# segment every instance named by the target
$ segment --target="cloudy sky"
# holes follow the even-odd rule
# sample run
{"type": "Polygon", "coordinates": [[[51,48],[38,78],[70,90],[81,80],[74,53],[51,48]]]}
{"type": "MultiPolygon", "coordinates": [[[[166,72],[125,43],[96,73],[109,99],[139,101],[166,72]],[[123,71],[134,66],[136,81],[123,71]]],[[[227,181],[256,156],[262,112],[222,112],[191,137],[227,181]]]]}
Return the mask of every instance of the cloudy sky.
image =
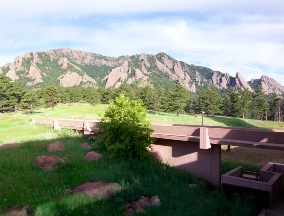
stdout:
{"type": "Polygon", "coordinates": [[[197,1],[189,0],[105,0],[101,1],[91,0],[82,0],[78,1],[72,0],[3,0],[0,4],[0,66],[12,61],[17,56],[22,55],[27,52],[48,50],[56,48],[66,47],[88,51],[109,56],[129,55],[142,53],[155,54],[163,51],[176,59],[192,64],[204,66],[234,75],[239,71],[248,80],[266,75],[275,79],[284,85],[284,1],[278,0],[201,0],[197,1]]]}

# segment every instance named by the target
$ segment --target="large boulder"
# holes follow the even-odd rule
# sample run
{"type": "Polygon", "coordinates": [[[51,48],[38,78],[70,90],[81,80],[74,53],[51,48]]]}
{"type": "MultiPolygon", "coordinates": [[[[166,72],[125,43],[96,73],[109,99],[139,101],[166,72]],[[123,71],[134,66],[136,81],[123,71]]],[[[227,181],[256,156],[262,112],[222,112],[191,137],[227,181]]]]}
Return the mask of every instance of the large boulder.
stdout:
{"type": "Polygon", "coordinates": [[[94,151],[92,151],[88,153],[84,156],[84,160],[85,159],[89,161],[97,161],[101,159],[102,158],[102,154],[98,153],[94,151]]]}
{"type": "Polygon", "coordinates": [[[61,158],[57,156],[38,156],[35,161],[34,164],[36,166],[40,168],[45,171],[50,171],[54,169],[55,165],[60,164],[65,164],[68,159],[69,158],[61,158]]]}
{"type": "Polygon", "coordinates": [[[49,152],[60,151],[65,150],[65,146],[64,145],[62,142],[57,142],[53,143],[47,146],[47,151],[49,152]]]}
{"type": "Polygon", "coordinates": [[[90,182],[80,185],[72,190],[72,194],[77,195],[87,195],[93,198],[107,198],[109,197],[116,192],[121,190],[121,186],[119,184],[115,183],[108,183],[101,181],[97,181],[99,182],[90,182]]]}

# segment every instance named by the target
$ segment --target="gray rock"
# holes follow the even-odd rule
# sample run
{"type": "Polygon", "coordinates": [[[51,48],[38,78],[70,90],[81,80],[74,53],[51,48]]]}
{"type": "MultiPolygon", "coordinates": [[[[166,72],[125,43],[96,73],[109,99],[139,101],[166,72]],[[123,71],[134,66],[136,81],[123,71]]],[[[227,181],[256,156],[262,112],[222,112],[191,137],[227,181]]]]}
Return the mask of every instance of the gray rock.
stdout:
{"type": "Polygon", "coordinates": [[[160,198],[156,195],[152,197],[149,201],[150,205],[153,206],[160,206],[161,204],[160,198]]]}

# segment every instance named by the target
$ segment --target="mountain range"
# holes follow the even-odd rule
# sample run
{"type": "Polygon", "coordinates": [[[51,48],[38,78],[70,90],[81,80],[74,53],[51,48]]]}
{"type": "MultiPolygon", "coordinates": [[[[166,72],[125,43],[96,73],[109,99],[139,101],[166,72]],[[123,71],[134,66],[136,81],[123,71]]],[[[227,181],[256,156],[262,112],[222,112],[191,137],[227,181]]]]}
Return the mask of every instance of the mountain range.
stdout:
{"type": "Polygon", "coordinates": [[[252,92],[257,86],[261,86],[266,94],[275,93],[282,95],[284,92],[284,87],[274,79],[266,76],[246,82],[241,73],[237,72],[235,77],[228,74],[213,70],[209,68],[195,65],[176,60],[170,56],[162,52],[155,55],[143,53],[129,56],[109,57],[98,54],[65,48],[61,48],[42,52],[31,52],[15,58],[13,62],[6,64],[0,68],[0,72],[9,77],[14,81],[18,80],[27,86],[34,88],[39,88],[48,85],[57,85],[65,87],[80,86],[98,86],[107,88],[112,87],[116,88],[123,84],[135,85],[139,86],[148,85],[165,87],[174,83],[179,83],[192,92],[196,92],[201,89],[214,86],[218,89],[228,89],[230,86],[236,89],[248,89],[252,92]]]}

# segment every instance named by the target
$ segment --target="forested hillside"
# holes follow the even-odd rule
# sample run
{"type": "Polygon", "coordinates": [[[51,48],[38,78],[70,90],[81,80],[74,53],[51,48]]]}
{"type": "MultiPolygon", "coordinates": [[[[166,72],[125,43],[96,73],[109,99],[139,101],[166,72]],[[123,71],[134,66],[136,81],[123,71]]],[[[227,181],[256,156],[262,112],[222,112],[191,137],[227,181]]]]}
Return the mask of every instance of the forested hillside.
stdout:
{"type": "Polygon", "coordinates": [[[264,94],[263,89],[259,86],[253,93],[247,89],[238,91],[232,88],[226,91],[221,91],[214,87],[201,90],[197,93],[191,93],[186,88],[179,84],[172,84],[165,88],[160,87],[154,88],[148,85],[141,87],[123,84],[116,88],[111,87],[107,88],[89,87],[62,87],[51,85],[37,89],[29,89],[23,86],[18,82],[14,82],[9,78],[0,74],[0,112],[10,112],[22,109],[32,112],[39,107],[48,107],[52,108],[59,103],[66,103],[85,102],[93,104],[107,104],[122,92],[132,100],[138,99],[142,100],[147,109],[155,111],[162,111],[179,114],[182,113],[193,113],[198,114],[203,112],[207,115],[223,115],[227,116],[265,120],[283,121],[284,112],[284,100],[275,93],[269,97],[264,94]]]}

